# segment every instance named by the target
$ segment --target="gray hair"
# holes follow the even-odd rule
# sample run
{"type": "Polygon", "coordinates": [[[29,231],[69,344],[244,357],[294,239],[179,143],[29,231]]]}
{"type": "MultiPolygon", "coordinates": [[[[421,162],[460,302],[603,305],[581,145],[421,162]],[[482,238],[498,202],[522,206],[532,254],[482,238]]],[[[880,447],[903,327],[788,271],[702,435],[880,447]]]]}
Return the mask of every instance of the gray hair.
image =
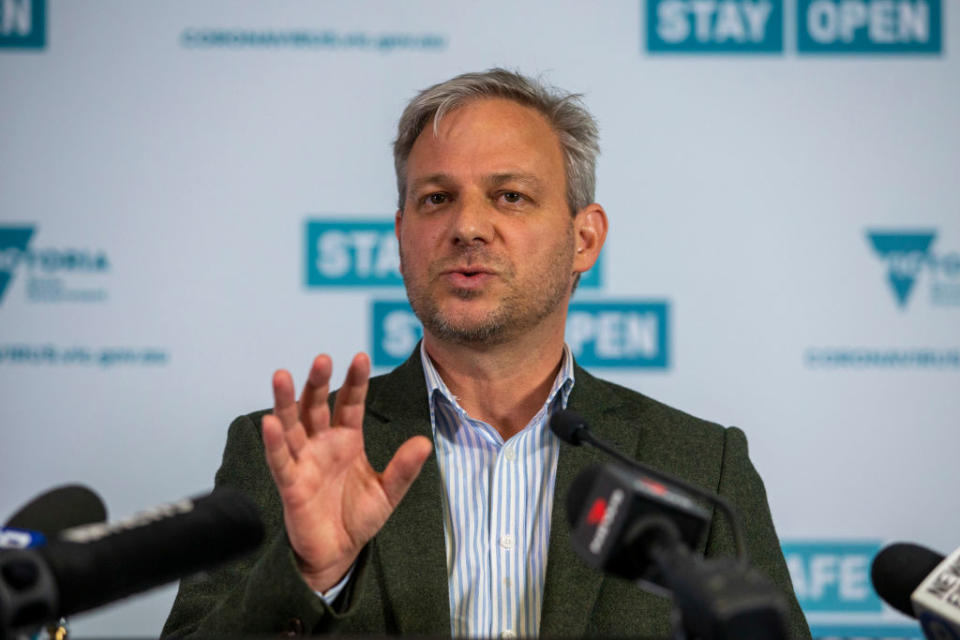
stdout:
{"type": "Polygon", "coordinates": [[[494,68],[484,72],[463,74],[423,90],[406,107],[399,121],[397,138],[394,143],[394,158],[398,189],[400,210],[404,208],[407,188],[406,181],[406,169],[407,161],[416,140],[432,118],[434,131],[445,114],[472,100],[487,98],[504,98],[535,109],[545,117],[557,135],[563,152],[566,178],[567,201],[573,215],[594,201],[596,159],[599,152],[597,123],[582,102],[580,94],[567,93],[520,74],[500,68],[494,68]]]}

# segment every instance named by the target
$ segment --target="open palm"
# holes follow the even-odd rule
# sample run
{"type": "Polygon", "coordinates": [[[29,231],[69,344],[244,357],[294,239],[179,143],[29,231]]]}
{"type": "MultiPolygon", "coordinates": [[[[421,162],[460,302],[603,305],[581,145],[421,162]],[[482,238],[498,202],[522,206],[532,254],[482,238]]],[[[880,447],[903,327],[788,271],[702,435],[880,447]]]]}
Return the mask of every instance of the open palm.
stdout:
{"type": "Polygon", "coordinates": [[[298,559],[304,579],[317,591],[325,591],[337,583],[349,569],[366,543],[379,531],[416,477],[432,448],[428,438],[416,436],[403,444],[382,473],[376,472],[368,462],[364,449],[362,427],[370,364],[366,354],[357,354],[351,363],[343,385],[337,395],[331,417],[328,401],[332,362],[328,356],[320,355],[314,361],[299,401],[295,400],[292,376],[286,371],[277,371],[273,376],[274,412],[262,418],[263,436],[267,461],[281,498],[288,537],[298,559]]]}

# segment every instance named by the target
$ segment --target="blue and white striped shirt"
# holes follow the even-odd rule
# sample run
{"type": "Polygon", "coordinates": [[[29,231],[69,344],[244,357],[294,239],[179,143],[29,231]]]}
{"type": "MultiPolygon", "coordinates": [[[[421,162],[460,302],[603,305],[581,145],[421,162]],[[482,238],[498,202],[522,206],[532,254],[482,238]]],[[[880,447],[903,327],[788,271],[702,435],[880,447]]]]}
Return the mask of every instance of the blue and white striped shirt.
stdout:
{"type": "Polygon", "coordinates": [[[559,443],[548,427],[549,417],[565,407],[574,383],[572,356],[565,344],[562,365],[544,405],[525,428],[505,442],[493,426],[468,416],[438,374],[423,346],[420,350],[428,393],[434,441],[443,487],[443,510],[451,615],[451,632],[454,637],[535,637],[539,631],[559,443]]]}

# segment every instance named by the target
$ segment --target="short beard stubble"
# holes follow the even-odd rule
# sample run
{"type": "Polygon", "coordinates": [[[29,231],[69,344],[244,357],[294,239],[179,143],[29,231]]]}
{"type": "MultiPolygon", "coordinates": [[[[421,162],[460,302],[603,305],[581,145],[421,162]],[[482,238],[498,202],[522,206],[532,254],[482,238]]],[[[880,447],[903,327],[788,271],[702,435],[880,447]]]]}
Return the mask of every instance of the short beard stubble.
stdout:
{"type": "MultiPolygon", "coordinates": [[[[444,263],[461,263],[466,255],[486,265],[495,266],[508,289],[494,309],[476,322],[459,322],[446,316],[431,293],[431,286],[440,276],[441,266],[431,265],[425,284],[404,274],[404,281],[409,301],[414,312],[427,331],[440,340],[467,346],[494,346],[507,342],[511,337],[534,327],[557,309],[571,291],[573,284],[573,272],[574,240],[573,225],[569,223],[562,246],[557,247],[540,278],[527,283],[518,283],[513,269],[480,248],[468,246],[459,249],[444,263]]],[[[459,289],[452,293],[464,300],[486,295],[486,291],[459,289]]],[[[401,245],[400,251],[401,269],[403,273],[404,253],[401,245]]]]}

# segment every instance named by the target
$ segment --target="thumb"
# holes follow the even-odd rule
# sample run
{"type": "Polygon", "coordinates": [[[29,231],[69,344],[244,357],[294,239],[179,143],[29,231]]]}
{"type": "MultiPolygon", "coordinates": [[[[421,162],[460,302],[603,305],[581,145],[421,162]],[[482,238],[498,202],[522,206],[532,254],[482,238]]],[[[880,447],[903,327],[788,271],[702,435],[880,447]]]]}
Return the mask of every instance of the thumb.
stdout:
{"type": "Polygon", "coordinates": [[[381,476],[382,486],[392,508],[396,507],[420,472],[424,463],[432,450],[432,444],[429,439],[423,436],[416,436],[406,441],[397,451],[381,476]]]}

